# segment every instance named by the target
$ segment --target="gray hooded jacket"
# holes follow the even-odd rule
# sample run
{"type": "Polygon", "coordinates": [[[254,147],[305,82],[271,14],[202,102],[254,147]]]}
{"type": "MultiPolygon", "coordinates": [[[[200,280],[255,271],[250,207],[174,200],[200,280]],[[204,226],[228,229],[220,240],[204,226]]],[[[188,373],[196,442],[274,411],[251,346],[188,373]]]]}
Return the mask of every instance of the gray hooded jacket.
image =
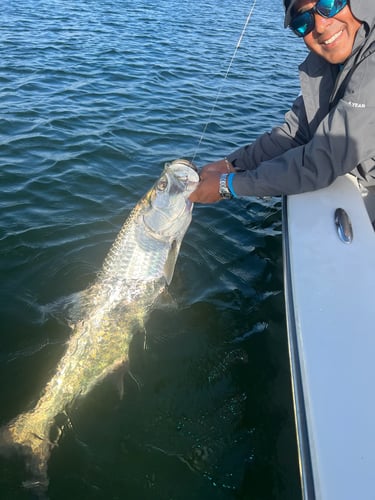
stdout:
{"type": "Polygon", "coordinates": [[[227,156],[237,170],[245,170],[234,175],[232,185],[237,196],[267,196],[296,194],[322,188],[331,184],[338,176],[351,172],[366,183],[375,183],[375,0],[351,0],[350,4],[353,15],[363,22],[357,34],[352,53],[341,70],[314,53],[310,53],[300,67],[301,96],[296,99],[291,110],[286,115],[284,124],[261,136],[253,144],[241,148],[227,156]]]}

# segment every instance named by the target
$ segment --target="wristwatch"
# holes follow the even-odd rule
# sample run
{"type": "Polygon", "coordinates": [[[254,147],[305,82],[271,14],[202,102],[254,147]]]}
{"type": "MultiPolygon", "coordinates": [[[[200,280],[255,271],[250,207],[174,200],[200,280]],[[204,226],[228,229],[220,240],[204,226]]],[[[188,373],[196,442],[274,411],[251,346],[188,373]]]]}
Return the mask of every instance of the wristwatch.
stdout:
{"type": "Polygon", "coordinates": [[[229,199],[233,198],[232,194],[229,189],[227,183],[228,174],[223,174],[220,176],[219,189],[219,193],[222,199],[229,199]]]}

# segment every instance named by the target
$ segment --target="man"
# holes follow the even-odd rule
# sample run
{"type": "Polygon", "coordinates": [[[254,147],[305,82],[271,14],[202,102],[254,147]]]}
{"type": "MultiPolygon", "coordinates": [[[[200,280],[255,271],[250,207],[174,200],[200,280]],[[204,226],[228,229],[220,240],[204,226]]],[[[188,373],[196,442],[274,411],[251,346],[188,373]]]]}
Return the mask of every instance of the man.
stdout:
{"type": "Polygon", "coordinates": [[[247,196],[267,196],[296,194],[326,187],[339,176],[351,172],[365,183],[375,183],[375,0],[284,0],[285,12],[285,25],[291,28],[297,36],[302,37],[310,52],[300,69],[301,94],[286,115],[284,124],[261,136],[253,144],[240,148],[225,159],[206,165],[201,172],[201,182],[190,198],[192,202],[212,203],[224,198],[247,196]]]}

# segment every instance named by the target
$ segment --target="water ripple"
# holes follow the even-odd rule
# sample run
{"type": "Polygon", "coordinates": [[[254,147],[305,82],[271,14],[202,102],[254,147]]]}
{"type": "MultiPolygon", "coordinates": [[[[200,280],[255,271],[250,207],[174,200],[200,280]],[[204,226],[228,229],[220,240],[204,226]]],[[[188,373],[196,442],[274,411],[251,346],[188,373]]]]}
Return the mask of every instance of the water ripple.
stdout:
{"type": "MultiPolygon", "coordinates": [[[[35,399],[55,365],[68,334],[67,325],[47,313],[92,282],[110,246],[129,211],[159,175],[165,161],[195,155],[198,166],[222,156],[280,121],[299,91],[296,70],[305,48],[282,29],[282,10],[269,0],[264,0],[256,10],[226,82],[224,76],[250,7],[248,2],[146,0],[21,0],[3,2],[0,23],[0,180],[0,269],[2,280],[0,303],[2,353],[0,359],[2,421],[9,419],[35,399]],[[208,120],[206,134],[197,152],[198,141],[208,120]]],[[[107,387],[99,388],[72,416],[76,426],[50,461],[50,499],[73,498],[151,498],[270,498],[276,490],[279,499],[297,498],[297,465],[283,449],[279,458],[275,452],[285,431],[293,447],[292,427],[282,295],[280,200],[263,201],[252,199],[194,208],[193,222],[183,243],[170,291],[176,306],[155,311],[147,326],[148,349],[144,359],[133,360],[144,383],[141,392],[129,384],[128,394],[121,403],[107,387]]],[[[0,487],[0,498],[10,498],[18,470],[7,465],[0,487]]]]}

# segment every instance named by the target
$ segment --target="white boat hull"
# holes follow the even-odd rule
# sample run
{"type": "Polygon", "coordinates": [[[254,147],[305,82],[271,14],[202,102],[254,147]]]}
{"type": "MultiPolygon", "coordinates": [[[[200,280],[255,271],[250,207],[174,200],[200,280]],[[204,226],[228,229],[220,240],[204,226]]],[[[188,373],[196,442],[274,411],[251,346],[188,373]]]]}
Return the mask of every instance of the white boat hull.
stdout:
{"type": "Polygon", "coordinates": [[[285,197],[283,206],[284,240],[284,272],[290,358],[304,498],[324,500],[374,500],[375,442],[375,402],[373,392],[375,377],[375,333],[373,324],[375,315],[375,233],[356,181],[351,175],[337,179],[330,187],[315,192],[285,197]],[[349,215],[353,232],[352,242],[346,244],[340,239],[335,222],[335,212],[339,207],[349,215]]]}

